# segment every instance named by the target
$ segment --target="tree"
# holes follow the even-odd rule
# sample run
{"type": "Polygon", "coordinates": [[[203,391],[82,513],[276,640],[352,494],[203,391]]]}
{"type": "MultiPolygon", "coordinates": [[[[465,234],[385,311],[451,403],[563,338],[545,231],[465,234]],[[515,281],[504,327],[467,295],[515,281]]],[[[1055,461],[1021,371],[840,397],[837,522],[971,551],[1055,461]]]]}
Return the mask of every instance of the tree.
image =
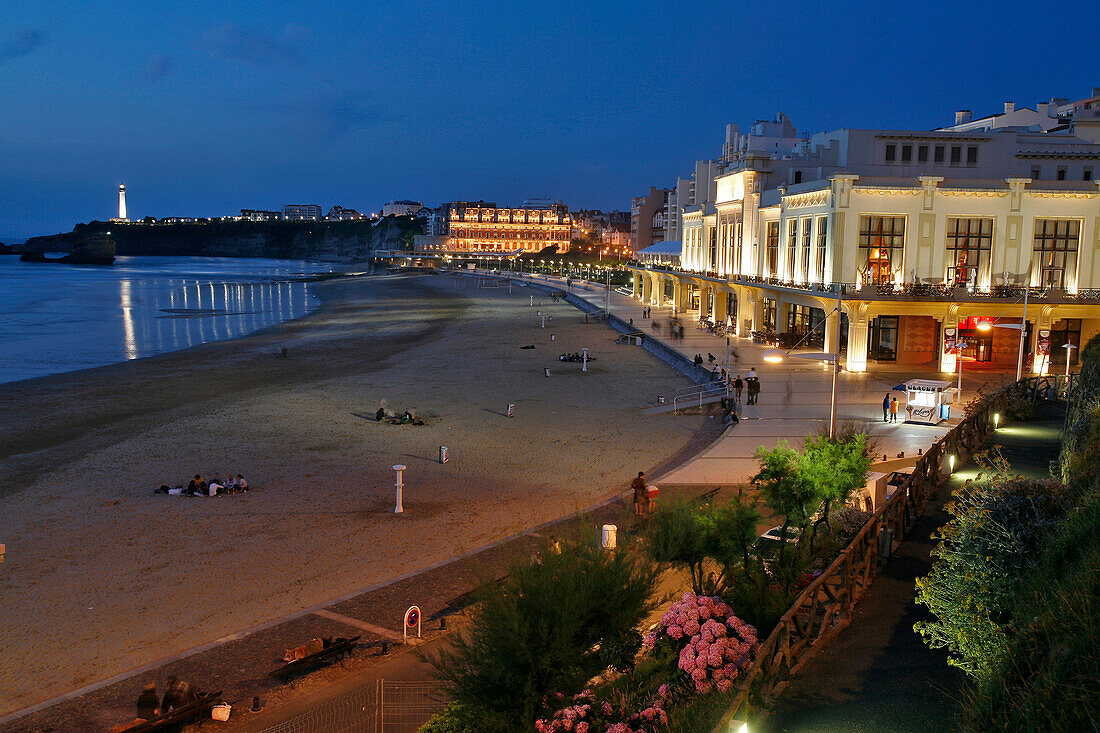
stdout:
{"type": "Polygon", "coordinates": [[[560,553],[545,547],[538,563],[515,562],[502,584],[484,583],[467,631],[430,662],[451,692],[456,714],[468,718],[472,729],[480,731],[530,730],[536,718],[545,713],[544,702],[548,694],[580,689],[585,682],[612,665],[619,666],[632,659],[642,644],[637,628],[656,605],[657,568],[636,553],[603,551],[593,540],[573,546],[562,546],[560,553]]]}
{"type": "Polygon", "coordinates": [[[807,479],[816,489],[823,502],[821,517],[814,525],[810,540],[812,547],[817,528],[822,524],[830,531],[829,518],[831,504],[845,505],[854,491],[866,485],[871,463],[871,459],[867,446],[867,437],[865,433],[859,433],[844,439],[830,439],[824,436],[806,438],[804,452],[806,459],[804,469],[807,473],[807,479]]]}
{"type": "Polygon", "coordinates": [[[693,592],[700,595],[716,595],[726,587],[731,569],[739,563],[748,561],[749,550],[756,537],[756,526],[761,517],[754,505],[745,505],[738,499],[723,504],[713,503],[700,507],[687,502],[666,504],[654,515],[646,532],[648,553],[655,561],[679,566],[689,570],[693,592]],[[706,568],[708,559],[718,564],[718,572],[713,579],[709,579],[706,568]]]}

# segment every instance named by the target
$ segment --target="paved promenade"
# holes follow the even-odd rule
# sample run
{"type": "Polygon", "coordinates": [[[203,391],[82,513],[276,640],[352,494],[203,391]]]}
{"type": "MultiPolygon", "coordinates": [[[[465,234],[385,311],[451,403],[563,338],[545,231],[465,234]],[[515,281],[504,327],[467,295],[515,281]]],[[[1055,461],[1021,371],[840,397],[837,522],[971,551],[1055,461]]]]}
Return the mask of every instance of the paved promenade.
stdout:
{"type": "MultiPolygon", "coordinates": [[[[740,356],[735,360],[731,355],[729,372],[744,376],[754,367],[762,386],[758,405],[742,405],[739,424],[726,430],[722,437],[694,459],[651,479],[656,483],[683,485],[745,484],[759,466],[753,455],[759,446],[772,447],[783,439],[796,446],[806,437],[827,430],[831,391],[830,367],[795,357],[778,364],[765,362],[762,357],[766,348],[747,338],[730,337],[730,352],[740,356]]],[[[841,373],[838,384],[838,422],[855,422],[865,426],[879,446],[878,453],[889,456],[891,462],[879,465],[874,470],[891,470],[914,463],[917,451],[926,449],[960,420],[957,416],[936,426],[882,422],[882,399],[892,387],[912,378],[949,380],[954,378],[930,368],[903,368],[875,365],[866,373],[841,373]],[[903,451],[906,457],[902,462],[894,458],[903,451]]],[[[604,286],[576,281],[570,292],[602,309],[607,301],[611,314],[643,331],[649,339],[657,339],[690,360],[700,353],[706,366],[711,367],[708,356],[713,355],[721,368],[726,366],[727,340],[696,327],[694,314],[682,313],[677,316],[684,329],[682,339],[672,339],[666,324],[673,315],[671,308],[652,307],[652,319],[643,319],[641,301],[613,290],[608,298],[604,286]],[[662,324],[660,329],[652,329],[651,322],[662,324]]],[[[985,371],[967,372],[963,372],[963,400],[968,402],[981,385],[987,382],[1001,383],[1015,375],[985,371]]],[[[565,281],[558,276],[522,275],[522,279],[566,289],[565,281]]],[[[653,403],[654,396],[639,396],[642,403],[653,403]]],[[[904,404],[904,394],[895,393],[904,404]]]]}

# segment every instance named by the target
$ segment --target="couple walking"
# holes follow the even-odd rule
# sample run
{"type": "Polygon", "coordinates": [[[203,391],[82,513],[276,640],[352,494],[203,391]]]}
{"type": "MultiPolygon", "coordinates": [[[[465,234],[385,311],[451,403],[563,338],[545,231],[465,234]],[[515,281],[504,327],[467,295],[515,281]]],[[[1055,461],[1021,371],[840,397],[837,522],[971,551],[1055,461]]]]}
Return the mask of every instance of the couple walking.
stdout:
{"type": "Polygon", "coordinates": [[[884,398],[883,403],[883,421],[896,423],[899,409],[899,402],[897,398],[888,393],[884,398]]]}

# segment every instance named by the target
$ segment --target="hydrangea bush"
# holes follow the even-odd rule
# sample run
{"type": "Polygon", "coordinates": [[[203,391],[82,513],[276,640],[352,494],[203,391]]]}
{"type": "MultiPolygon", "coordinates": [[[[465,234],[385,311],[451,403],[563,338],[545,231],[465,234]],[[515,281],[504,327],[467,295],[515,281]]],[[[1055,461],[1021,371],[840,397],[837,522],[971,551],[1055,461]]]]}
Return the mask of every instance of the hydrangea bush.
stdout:
{"type": "MultiPolygon", "coordinates": [[[[644,709],[632,713],[624,707],[607,701],[598,702],[592,690],[586,690],[576,695],[548,719],[538,719],[535,724],[537,733],[559,733],[563,731],[574,733],[651,733],[668,724],[667,710],[669,691],[668,685],[661,685],[656,696],[644,709]]],[[[558,695],[561,701],[567,701],[564,695],[558,695]]]]}
{"type": "Polygon", "coordinates": [[[757,630],[734,615],[730,606],[718,598],[697,595],[687,591],[680,600],[672,604],[661,619],[658,630],[647,635],[643,643],[650,648],[668,642],[674,649],[679,648],[678,667],[691,678],[698,693],[707,693],[714,689],[724,693],[731,689],[734,682],[749,665],[758,646],[757,630]]]}

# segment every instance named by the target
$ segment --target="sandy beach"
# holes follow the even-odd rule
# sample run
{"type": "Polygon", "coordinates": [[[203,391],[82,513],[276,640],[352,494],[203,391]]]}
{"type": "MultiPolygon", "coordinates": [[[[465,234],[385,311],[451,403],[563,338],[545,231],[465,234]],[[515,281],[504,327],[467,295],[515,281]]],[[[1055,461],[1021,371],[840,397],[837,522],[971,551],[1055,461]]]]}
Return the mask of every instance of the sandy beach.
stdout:
{"type": "Polygon", "coordinates": [[[574,307],[545,298],[540,309],[554,318],[543,330],[525,289],[456,289],[452,277],[375,276],[317,283],[322,308],[312,315],[248,337],[128,363],[0,386],[0,541],[8,546],[0,574],[0,715],[411,571],[576,511],[624,489],[637,470],[647,470],[688,445],[706,421],[702,417],[641,416],[638,407],[686,382],[640,348],[614,345],[615,332],[585,320],[574,307]],[[247,494],[214,498],[171,497],[152,493],[160,484],[181,485],[194,473],[223,476],[229,472],[245,474],[254,489],[247,494]],[[426,426],[386,425],[373,419],[378,406],[416,412],[426,426]],[[597,359],[586,374],[556,356],[586,346],[597,359]],[[393,515],[395,463],[406,464],[404,514],[393,515]],[[449,446],[451,461],[438,463],[438,446],[449,446]]]}

